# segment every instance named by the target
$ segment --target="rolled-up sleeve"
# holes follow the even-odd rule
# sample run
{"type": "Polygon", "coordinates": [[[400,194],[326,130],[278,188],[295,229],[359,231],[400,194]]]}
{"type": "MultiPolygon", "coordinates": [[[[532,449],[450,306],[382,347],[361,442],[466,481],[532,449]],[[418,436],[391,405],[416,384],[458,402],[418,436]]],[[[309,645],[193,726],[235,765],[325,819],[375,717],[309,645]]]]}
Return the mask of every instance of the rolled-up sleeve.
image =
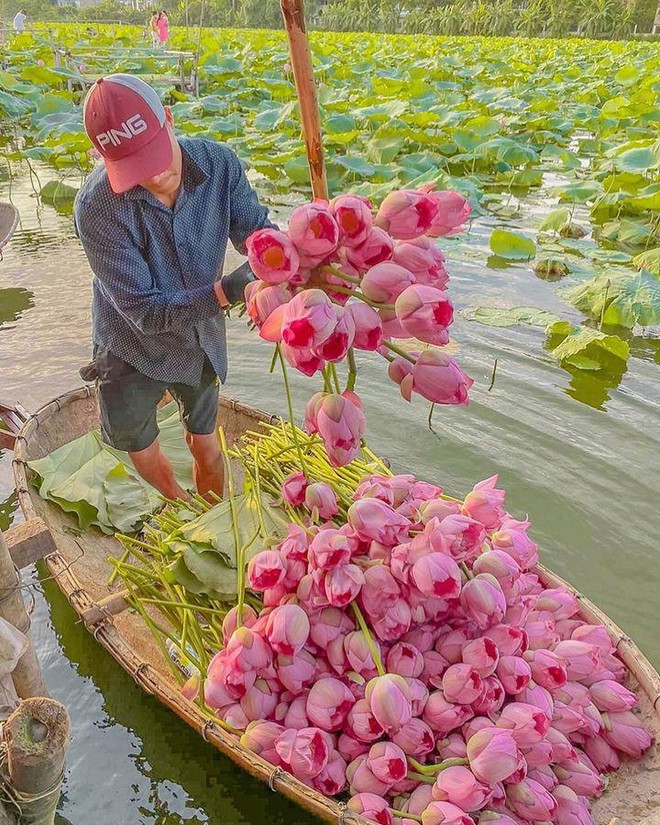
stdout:
{"type": "Polygon", "coordinates": [[[237,156],[231,151],[230,156],[230,218],[229,237],[236,250],[242,254],[246,254],[245,240],[256,230],[266,227],[276,227],[268,218],[268,209],[259,202],[257,194],[251,186],[237,156]]]}
{"type": "Polygon", "coordinates": [[[187,328],[201,321],[218,315],[221,310],[212,284],[192,289],[165,293],[157,288],[147,263],[136,246],[130,243],[130,237],[127,232],[126,244],[106,242],[98,230],[100,222],[77,203],[75,218],[76,230],[102,293],[123,317],[142,334],[154,335],[187,328]]]}

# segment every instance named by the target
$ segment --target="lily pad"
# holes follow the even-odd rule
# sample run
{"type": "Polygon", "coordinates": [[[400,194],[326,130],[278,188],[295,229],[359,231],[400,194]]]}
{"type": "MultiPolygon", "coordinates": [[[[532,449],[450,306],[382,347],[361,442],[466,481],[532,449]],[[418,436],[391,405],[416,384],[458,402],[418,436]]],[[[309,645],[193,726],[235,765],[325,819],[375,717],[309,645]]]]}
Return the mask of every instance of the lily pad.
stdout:
{"type": "Polygon", "coordinates": [[[536,253],[536,244],[530,239],[517,233],[501,229],[495,229],[491,234],[489,243],[492,251],[496,256],[510,260],[530,260],[536,253]]]}
{"type": "Polygon", "coordinates": [[[577,326],[565,321],[557,321],[548,328],[548,338],[546,347],[555,359],[567,365],[583,370],[595,370],[606,369],[612,360],[618,362],[617,367],[626,362],[629,356],[629,347],[628,343],[615,335],[607,335],[596,329],[577,326]]]}
{"type": "Polygon", "coordinates": [[[636,325],[647,326],[660,324],[660,279],[644,269],[638,273],[626,271],[609,270],[582,284],[565,289],[562,293],[565,299],[590,317],[596,320],[602,319],[605,324],[631,328],[636,325]]]}

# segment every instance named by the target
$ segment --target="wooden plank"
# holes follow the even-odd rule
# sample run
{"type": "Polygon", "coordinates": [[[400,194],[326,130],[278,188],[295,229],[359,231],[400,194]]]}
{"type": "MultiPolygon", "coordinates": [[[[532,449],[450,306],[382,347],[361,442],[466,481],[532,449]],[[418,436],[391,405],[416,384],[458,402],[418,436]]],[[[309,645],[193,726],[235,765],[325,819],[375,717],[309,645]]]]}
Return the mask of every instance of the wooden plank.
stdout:
{"type": "Polygon", "coordinates": [[[14,526],[3,534],[10,553],[11,558],[15,566],[19,569],[29,566],[57,549],[49,529],[41,518],[35,518],[14,526]]]}
{"type": "Polygon", "coordinates": [[[86,609],[80,612],[81,617],[87,626],[90,627],[104,621],[110,617],[120,614],[130,606],[124,597],[128,595],[128,590],[122,590],[103,599],[93,606],[86,609]]]}

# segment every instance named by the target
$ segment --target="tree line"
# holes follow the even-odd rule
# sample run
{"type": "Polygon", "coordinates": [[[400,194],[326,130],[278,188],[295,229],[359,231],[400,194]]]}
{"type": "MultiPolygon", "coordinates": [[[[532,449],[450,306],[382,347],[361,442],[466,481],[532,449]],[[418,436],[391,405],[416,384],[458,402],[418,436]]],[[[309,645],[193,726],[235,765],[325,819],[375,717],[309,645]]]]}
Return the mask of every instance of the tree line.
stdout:
{"type": "MultiPolygon", "coordinates": [[[[592,37],[624,38],[636,33],[646,33],[652,30],[658,0],[307,0],[306,9],[311,28],[341,31],[364,31],[411,34],[558,37],[573,35],[592,37]]],[[[143,25],[151,9],[138,10],[116,0],[102,0],[97,4],[78,9],[73,6],[59,6],[51,0],[0,0],[0,19],[10,21],[19,8],[24,8],[32,20],[113,20],[143,25]]],[[[282,28],[279,0],[204,0],[203,23],[208,26],[260,28],[282,28]]],[[[199,25],[201,0],[165,0],[166,11],[173,25],[199,25]]]]}

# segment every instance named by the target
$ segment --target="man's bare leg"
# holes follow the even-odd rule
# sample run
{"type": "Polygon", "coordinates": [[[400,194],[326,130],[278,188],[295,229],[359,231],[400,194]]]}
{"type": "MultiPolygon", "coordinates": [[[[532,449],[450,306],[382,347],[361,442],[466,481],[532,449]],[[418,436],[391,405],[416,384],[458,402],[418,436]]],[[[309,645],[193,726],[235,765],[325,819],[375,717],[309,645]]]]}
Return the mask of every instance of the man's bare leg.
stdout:
{"type": "Polygon", "coordinates": [[[207,495],[211,492],[222,498],[224,490],[224,466],[219,439],[217,433],[199,435],[186,432],[186,441],[193,457],[193,476],[198,493],[212,502],[213,498],[207,495]]]}
{"type": "Polygon", "coordinates": [[[157,438],[150,446],[144,450],[128,453],[139,475],[167,498],[189,500],[190,496],[176,481],[171,463],[161,451],[157,438]]]}

